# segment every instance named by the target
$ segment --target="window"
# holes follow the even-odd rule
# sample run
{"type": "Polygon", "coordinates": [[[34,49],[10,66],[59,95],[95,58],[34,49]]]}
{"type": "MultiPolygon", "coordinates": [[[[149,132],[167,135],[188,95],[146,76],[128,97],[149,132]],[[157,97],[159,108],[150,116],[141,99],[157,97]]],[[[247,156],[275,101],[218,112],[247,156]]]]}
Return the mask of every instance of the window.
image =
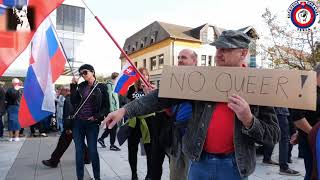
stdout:
{"type": "Polygon", "coordinates": [[[151,62],[151,66],[150,67],[151,71],[156,69],[156,57],[155,56],[150,58],[151,62]]]}
{"type": "Polygon", "coordinates": [[[212,56],[208,56],[208,66],[212,66],[212,56]]]}
{"type": "Polygon", "coordinates": [[[164,62],[164,55],[162,54],[158,56],[159,62],[159,69],[163,68],[164,62]]]}
{"type": "Polygon", "coordinates": [[[250,61],[249,66],[255,68],[256,68],[256,57],[254,56],[250,56],[250,61]]]}
{"type": "Polygon", "coordinates": [[[146,65],[146,59],[143,59],[143,67],[146,68],[147,68],[146,65]]]}
{"type": "Polygon", "coordinates": [[[153,32],[153,33],[151,37],[151,41],[150,44],[153,44],[156,40],[158,32],[157,31],[153,32]]]}
{"type": "Polygon", "coordinates": [[[138,67],[138,66],[137,62],[134,62],[135,67],[139,68],[138,67]]]}
{"type": "Polygon", "coordinates": [[[140,48],[143,48],[144,46],[144,41],[142,39],[140,43],[140,48]]]}
{"type": "Polygon", "coordinates": [[[132,52],[135,51],[136,47],[134,44],[132,47],[132,52]]]}
{"type": "Polygon", "coordinates": [[[201,58],[201,66],[206,66],[206,55],[202,55],[201,58]]]}
{"type": "Polygon", "coordinates": [[[85,9],[81,7],[72,6],[63,4],[57,9],[57,14],[56,18],[57,28],[59,30],[63,30],[67,31],[84,33],[85,12],[85,9]]]}
{"type": "Polygon", "coordinates": [[[147,42],[147,37],[144,37],[144,44],[148,43],[147,42]]]}

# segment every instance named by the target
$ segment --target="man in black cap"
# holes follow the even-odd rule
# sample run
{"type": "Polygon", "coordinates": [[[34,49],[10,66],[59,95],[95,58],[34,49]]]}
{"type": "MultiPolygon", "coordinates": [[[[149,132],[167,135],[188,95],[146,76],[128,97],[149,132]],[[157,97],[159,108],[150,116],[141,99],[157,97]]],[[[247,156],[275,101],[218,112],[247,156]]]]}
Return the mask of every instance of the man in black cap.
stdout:
{"type": "MultiPolygon", "coordinates": [[[[188,127],[182,141],[182,150],[187,157],[192,160],[188,177],[189,180],[207,180],[211,179],[224,180],[246,179],[254,171],[256,162],[255,142],[260,142],[268,144],[276,144],[279,140],[280,131],[274,108],[270,107],[254,106],[250,105],[240,96],[234,94],[229,97],[229,102],[227,103],[190,100],[192,104],[192,117],[188,122],[188,127]]],[[[213,45],[217,48],[215,59],[217,66],[241,67],[247,67],[246,60],[249,54],[249,47],[250,39],[244,32],[229,30],[223,32],[213,45]]],[[[110,128],[116,123],[121,120],[124,115],[131,117],[146,114],[166,108],[187,100],[175,99],[158,98],[158,89],[149,94],[128,104],[116,111],[109,114],[102,123],[108,123],[110,128]]]]}

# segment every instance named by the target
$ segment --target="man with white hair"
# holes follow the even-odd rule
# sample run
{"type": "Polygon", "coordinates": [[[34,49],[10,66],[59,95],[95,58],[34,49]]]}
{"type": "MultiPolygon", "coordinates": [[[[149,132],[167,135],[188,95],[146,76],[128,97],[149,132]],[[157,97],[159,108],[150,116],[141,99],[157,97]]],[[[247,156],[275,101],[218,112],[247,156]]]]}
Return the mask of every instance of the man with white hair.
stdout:
{"type": "Polygon", "coordinates": [[[9,141],[20,141],[19,137],[19,133],[20,127],[18,120],[18,112],[21,98],[22,94],[20,90],[21,89],[20,80],[17,78],[13,78],[12,81],[12,87],[7,90],[5,97],[7,103],[8,123],[8,128],[10,137],[9,141]]]}

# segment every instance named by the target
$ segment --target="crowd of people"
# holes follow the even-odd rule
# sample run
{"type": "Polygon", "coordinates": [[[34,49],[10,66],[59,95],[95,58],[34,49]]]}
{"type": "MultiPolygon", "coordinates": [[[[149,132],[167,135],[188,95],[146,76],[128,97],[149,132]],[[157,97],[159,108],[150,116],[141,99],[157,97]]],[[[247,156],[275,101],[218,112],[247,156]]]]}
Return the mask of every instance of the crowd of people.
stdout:
{"type": "MultiPolygon", "coordinates": [[[[75,145],[75,151],[76,173],[79,180],[84,179],[84,164],[92,164],[93,175],[96,180],[100,179],[100,167],[99,156],[97,148],[99,144],[102,148],[106,148],[104,139],[110,134],[110,151],[122,151],[115,144],[116,138],[126,140],[128,144],[128,158],[131,171],[131,180],[138,180],[137,167],[138,144],[143,144],[142,148],[146,153],[147,171],[144,180],[160,180],[162,175],[162,165],[166,155],[169,159],[171,180],[207,180],[211,179],[224,180],[248,179],[255,169],[257,144],[263,148],[263,163],[266,164],[279,166],[279,173],[283,175],[301,175],[298,171],[291,169],[288,163],[292,163],[291,155],[292,145],[299,143],[300,156],[304,159],[306,173],[304,179],[309,180],[316,178],[317,174],[314,168],[314,158],[308,138],[313,126],[317,125],[320,110],[318,105],[316,111],[308,111],[292,109],[250,105],[241,96],[234,94],[230,96],[228,103],[177,99],[158,98],[158,89],[154,86],[147,86],[139,79],[129,88],[126,97],[114,93],[115,83],[118,73],[112,73],[111,79],[106,82],[97,82],[94,67],[88,64],[84,64],[77,70],[84,81],[80,83],[78,78],[74,77],[70,85],[60,88],[56,100],[55,126],[60,134],[57,146],[51,155],[50,159],[41,161],[47,167],[57,167],[62,156],[73,140],[75,145]],[[271,159],[274,147],[279,141],[279,163],[271,159]],[[99,138],[100,125],[104,126],[103,133],[99,138]]],[[[215,62],[217,66],[240,67],[246,68],[249,55],[249,48],[250,38],[241,31],[225,30],[212,45],[216,47],[215,62]]],[[[9,141],[19,141],[19,135],[18,110],[22,92],[20,79],[13,78],[11,87],[6,92],[0,86],[0,118],[7,112],[8,116],[8,130],[10,134],[9,141]]],[[[198,57],[196,52],[190,49],[184,49],[179,52],[178,59],[178,66],[196,66],[198,57]]],[[[32,136],[36,136],[34,128],[38,128],[40,135],[45,136],[45,125],[41,122],[29,128],[32,136]]],[[[149,73],[147,68],[139,68],[139,71],[150,84],[149,73]]],[[[320,79],[320,64],[315,69],[317,76],[317,92],[319,95],[320,79]]],[[[3,137],[3,123],[0,119],[0,137],[3,137]]]]}

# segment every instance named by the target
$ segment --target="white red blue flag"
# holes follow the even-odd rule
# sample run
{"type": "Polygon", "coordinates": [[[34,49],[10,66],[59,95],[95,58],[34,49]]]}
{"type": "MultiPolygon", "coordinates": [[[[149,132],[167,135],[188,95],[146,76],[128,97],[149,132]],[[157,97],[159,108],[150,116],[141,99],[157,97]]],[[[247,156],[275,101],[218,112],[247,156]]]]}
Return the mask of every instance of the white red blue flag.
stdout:
{"type": "Polygon", "coordinates": [[[61,45],[58,40],[56,32],[49,18],[47,18],[40,26],[37,30],[31,42],[31,50],[30,65],[28,69],[26,78],[24,84],[24,90],[22,98],[20,103],[19,116],[19,122],[21,127],[26,127],[36,123],[44,119],[55,112],[55,96],[54,83],[63,71],[66,62],[66,58],[62,52],[61,45]]]}
{"type": "Polygon", "coordinates": [[[116,82],[115,83],[115,87],[114,91],[119,94],[122,95],[126,95],[127,92],[129,87],[136,81],[140,78],[138,73],[136,72],[135,68],[134,68],[128,63],[127,63],[122,67],[122,71],[120,74],[117,78],[116,82]]]}

